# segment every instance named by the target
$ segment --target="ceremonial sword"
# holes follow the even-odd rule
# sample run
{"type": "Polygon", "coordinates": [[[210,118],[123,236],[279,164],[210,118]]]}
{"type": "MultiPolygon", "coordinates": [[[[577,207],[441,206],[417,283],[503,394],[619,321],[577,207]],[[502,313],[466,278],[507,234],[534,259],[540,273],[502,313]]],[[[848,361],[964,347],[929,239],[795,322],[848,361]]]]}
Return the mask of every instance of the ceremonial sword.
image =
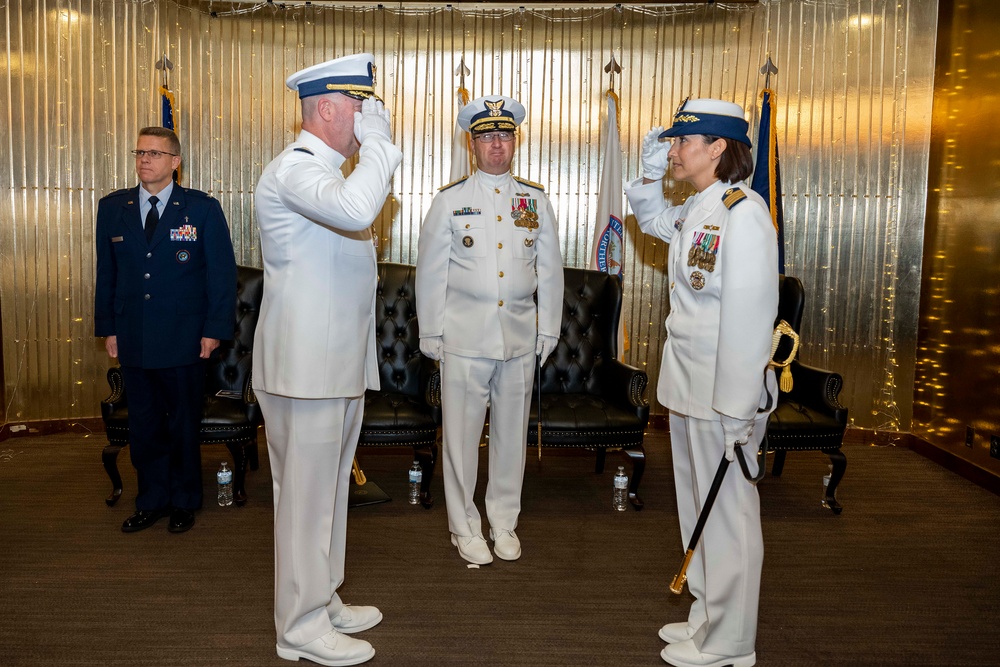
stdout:
{"type": "MultiPolygon", "coordinates": [[[[704,505],[697,521],[686,551],[684,559],[678,572],[674,577],[669,587],[671,593],[681,594],[686,578],[686,571],[693,555],[695,547],[700,539],[706,521],[721,487],[730,463],[728,459],[723,455],[704,505]]],[[[736,443],[738,446],[743,443],[736,443]]]]}
{"type": "MultiPolygon", "coordinates": [[[[681,594],[686,578],[686,571],[702,534],[705,523],[712,508],[731,462],[723,455],[711,487],[706,498],[705,503],[699,516],[687,548],[681,567],[669,586],[671,593],[681,594]]],[[[746,479],[754,485],[763,477],[765,466],[762,458],[758,457],[758,473],[754,476],[750,475],[742,448],[745,443],[735,442],[735,454],[746,479]]],[[[763,450],[766,456],[766,444],[763,450]]]]}

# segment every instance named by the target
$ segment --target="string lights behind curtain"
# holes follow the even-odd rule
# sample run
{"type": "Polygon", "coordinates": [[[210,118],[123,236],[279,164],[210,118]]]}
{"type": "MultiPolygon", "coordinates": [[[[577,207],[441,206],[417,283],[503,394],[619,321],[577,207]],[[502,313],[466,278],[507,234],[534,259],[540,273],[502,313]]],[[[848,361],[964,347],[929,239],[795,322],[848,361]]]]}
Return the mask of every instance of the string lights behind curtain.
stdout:
{"type": "MultiPolygon", "coordinates": [[[[0,163],[0,323],[2,327],[6,421],[94,417],[106,392],[104,345],[91,336],[94,262],[92,233],[97,200],[109,191],[136,183],[130,150],[138,127],[159,123],[157,60],[166,53],[175,65],[170,81],[185,159],[184,185],[207,191],[223,203],[240,263],[260,265],[252,192],[261,170],[298,132],[297,99],[283,84],[288,73],[321,60],[362,50],[376,54],[378,83],[393,113],[395,138],[405,154],[388,203],[376,223],[380,259],[414,263],[420,222],[435,192],[448,178],[459,60],[472,70],[465,83],[472,96],[502,93],[523,101],[528,110],[515,157],[514,172],[545,185],[556,209],[565,264],[587,266],[597,204],[605,65],[613,53],[623,68],[618,87],[625,182],[638,176],[638,144],[651,125],[668,124],[675,107],[687,95],[729,98],[744,106],[755,121],[763,79],[757,71],[769,52],[777,66],[778,119],[786,216],[787,272],[804,280],[808,294],[803,359],[841,371],[849,378],[844,395],[857,425],[893,430],[908,428],[929,128],[935,10],[916,0],[770,0],[751,5],[594,6],[562,9],[373,6],[279,6],[275,4],[8,0],[0,4],[0,30],[8,65],[0,64],[0,141],[7,151],[0,163]]],[[[645,369],[655,387],[666,310],[665,245],[641,234],[630,215],[625,224],[625,313],[631,346],[625,360],[645,369]]],[[[665,188],[678,204],[690,191],[668,180],[665,188]]]]}

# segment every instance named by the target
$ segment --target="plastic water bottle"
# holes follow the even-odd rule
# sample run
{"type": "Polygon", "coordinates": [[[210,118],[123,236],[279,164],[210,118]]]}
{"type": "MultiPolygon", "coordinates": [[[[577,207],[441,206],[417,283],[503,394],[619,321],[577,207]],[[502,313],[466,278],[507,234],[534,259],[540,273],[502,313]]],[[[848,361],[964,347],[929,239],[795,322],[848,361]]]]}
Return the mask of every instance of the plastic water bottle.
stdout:
{"type": "Polygon", "coordinates": [[[233,478],[233,471],[227,467],[227,462],[223,461],[217,474],[218,490],[218,502],[219,506],[231,506],[233,502],[233,488],[232,484],[233,478]]]}
{"type": "Polygon", "coordinates": [[[624,471],[624,466],[619,466],[614,478],[613,508],[617,511],[626,511],[627,507],[628,489],[628,477],[624,471]]]}
{"type": "Polygon", "coordinates": [[[415,505],[419,503],[421,482],[422,480],[422,470],[418,461],[414,460],[412,465],[408,472],[409,487],[408,494],[408,504],[415,505]]]}

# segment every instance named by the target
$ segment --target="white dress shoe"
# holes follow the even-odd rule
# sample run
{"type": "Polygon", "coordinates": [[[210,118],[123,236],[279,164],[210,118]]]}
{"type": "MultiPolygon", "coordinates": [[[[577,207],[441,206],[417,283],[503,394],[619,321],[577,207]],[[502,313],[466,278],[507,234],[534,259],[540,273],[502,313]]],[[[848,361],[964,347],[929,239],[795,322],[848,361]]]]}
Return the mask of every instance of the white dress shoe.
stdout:
{"type": "Polygon", "coordinates": [[[294,647],[283,647],[280,643],[276,647],[278,656],[283,659],[293,661],[304,659],[329,667],[342,667],[364,663],[374,656],[375,652],[369,642],[349,637],[334,630],[302,646],[294,647]]]}
{"type": "Polygon", "coordinates": [[[485,540],[482,535],[477,535],[469,537],[451,534],[451,543],[456,546],[462,558],[472,563],[482,565],[492,563],[493,557],[485,540]]]}
{"type": "Polygon", "coordinates": [[[690,627],[690,625],[686,622],[679,622],[666,624],[659,630],[658,635],[662,640],[668,643],[680,643],[693,637],[695,633],[695,629],[690,627]]]}
{"type": "Polygon", "coordinates": [[[755,653],[741,656],[723,656],[699,651],[692,640],[687,640],[670,644],[661,651],[661,658],[667,663],[676,667],[752,667],[756,661],[755,653]]]}
{"type": "Polygon", "coordinates": [[[490,532],[490,536],[494,543],[494,551],[497,556],[503,560],[512,561],[517,560],[521,555],[521,549],[519,540],[512,530],[504,530],[494,531],[491,527],[490,532]]]}
{"type": "Polygon", "coordinates": [[[383,620],[383,614],[374,606],[359,606],[345,605],[337,615],[330,617],[331,623],[336,631],[345,634],[351,634],[370,629],[383,620]]]}

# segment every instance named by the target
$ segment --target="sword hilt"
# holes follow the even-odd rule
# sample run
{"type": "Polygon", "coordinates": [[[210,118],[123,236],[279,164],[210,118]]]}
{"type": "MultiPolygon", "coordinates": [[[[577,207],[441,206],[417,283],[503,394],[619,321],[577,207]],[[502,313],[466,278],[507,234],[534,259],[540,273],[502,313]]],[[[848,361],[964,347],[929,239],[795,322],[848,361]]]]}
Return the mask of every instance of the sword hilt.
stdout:
{"type": "Polygon", "coordinates": [[[686,571],[693,555],[693,549],[688,549],[685,554],[685,556],[681,566],[678,572],[674,577],[669,587],[670,591],[675,594],[679,594],[682,592],[684,584],[686,580],[686,571]]]}

